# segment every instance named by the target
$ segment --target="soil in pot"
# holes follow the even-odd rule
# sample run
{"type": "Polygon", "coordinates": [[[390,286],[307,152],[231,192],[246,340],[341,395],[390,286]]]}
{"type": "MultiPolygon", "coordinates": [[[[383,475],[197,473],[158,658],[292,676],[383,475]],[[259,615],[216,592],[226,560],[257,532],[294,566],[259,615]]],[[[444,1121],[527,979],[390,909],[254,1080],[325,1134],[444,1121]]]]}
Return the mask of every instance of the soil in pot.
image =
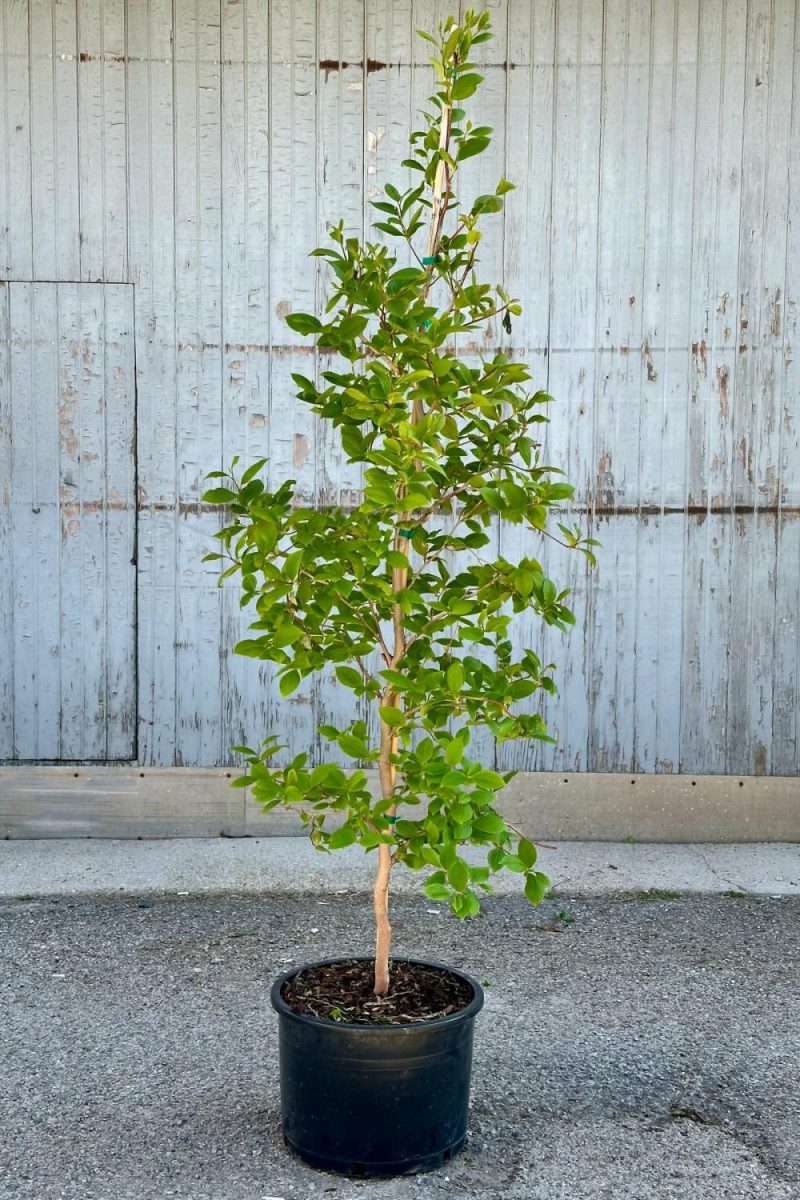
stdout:
{"type": "Polygon", "coordinates": [[[374,969],[369,961],[353,959],[331,963],[317,964],[300,971],[284,984],[281,994],[283,999],[295,1013],[338,1022],[371,1025],[403,1024],[437,1020],[458,1012],[473,1000],[473,991],[467,981],[441,968],[413,962],[398,962],[391,965],[389,992],[383,997],[374,996],[374,969]]]}

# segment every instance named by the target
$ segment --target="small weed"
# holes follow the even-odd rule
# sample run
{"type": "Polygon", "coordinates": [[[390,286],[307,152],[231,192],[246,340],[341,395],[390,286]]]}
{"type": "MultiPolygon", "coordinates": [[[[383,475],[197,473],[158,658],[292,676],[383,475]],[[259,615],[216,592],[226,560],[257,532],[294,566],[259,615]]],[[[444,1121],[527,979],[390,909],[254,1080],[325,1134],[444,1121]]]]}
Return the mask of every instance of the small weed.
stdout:
{"type": "Polygon", "coordinates": [[[482,987],[487,988],[491,988],[493,985],[493,981],[486,979],[481,981],[482,987]]]}
{"type": "Polygon", "coordinates": [[[623,844],[630,845],[636,845],[636,838],[631,835],[628,835],[622,839],[623,844]]]}
{"type": "Polygon", "coordinates": [[[748,897],[749,893],[745,891],[736,889],[732,889],[721,893],[725,898],[732,899],[743,899],[748,897]]]}
{"type": "Polygon", "coordinates": [[[575,918],[573,914],[565,910],[563,910],[558,912],[557,916],[557,920],[561,921],[566,927],[575,923],[575,918]]]}
{"type": "Polygon", "coordinates": [[[329,1015],[330,1019],[340,1022],[345,1020],[345,1015],[343,1011],[337,1007],[333,1007],[330,1011],[329,1015]]]}

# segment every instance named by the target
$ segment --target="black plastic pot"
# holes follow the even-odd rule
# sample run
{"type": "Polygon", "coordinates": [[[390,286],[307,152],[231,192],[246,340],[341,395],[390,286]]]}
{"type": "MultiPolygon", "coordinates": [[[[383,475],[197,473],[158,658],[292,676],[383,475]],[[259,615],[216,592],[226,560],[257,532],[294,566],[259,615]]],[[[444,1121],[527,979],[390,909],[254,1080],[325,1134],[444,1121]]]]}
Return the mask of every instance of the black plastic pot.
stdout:
{"type": "Polygon", "coordinates": [[[291,1151],[313,1166],[351,1175],[395,1175],[431,1169],[448,1161],[462,1147],[466,1133],[474,1021],[485,1000],[479,983],[461,970],[425,960],[404,960],[449,971],[470,985],[474,997],[464,1009],[442,1019],[405,1025],[372,1026],[328,1021],[294,1013],[280,995],[284,983],[302,970],[322,963],[306,964],[283,974],[272,986],[271,1001],[279,1016],[281,1096],[284,1138],[291,1151]]]}

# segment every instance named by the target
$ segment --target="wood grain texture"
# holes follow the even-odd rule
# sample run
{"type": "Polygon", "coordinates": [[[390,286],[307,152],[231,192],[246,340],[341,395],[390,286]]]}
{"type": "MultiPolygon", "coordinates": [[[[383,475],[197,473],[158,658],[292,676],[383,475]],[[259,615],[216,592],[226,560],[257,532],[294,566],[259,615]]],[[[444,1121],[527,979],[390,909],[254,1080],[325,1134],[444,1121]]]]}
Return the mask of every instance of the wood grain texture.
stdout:
{"type": "Polygon", "coordinates": [[[13,5],[4,4],[0,10],[0,83],[2,99],[2,116],[0,120],[0,141],[3,185],[0,189],[0,266],[3,278],[33,279],[33,211],[31,189],[31,162],[33,151],[32,124],[30,30],[27,2],[13,5]]]}
{"type": "Polygon", "coordinates": [[[0,710],[4,757],[14,760],[129,760],[135,753],[135,542],[134,435],[135,413],[133,302],[131,286],[75,283],[13,283],[3,286],[4,310],[0,315],[3,443],[5,460],[3,566],[6,596],[2,657],[6,685],[0,710]]]}
{"type": "Polygon", "coordinates": [[[180,354],[176,315],[176,232],[175,81],[173,55],[172,5],[169,0],[151,0],[147,3],[127,4],[127,105],[129,269],[134,286],[136,309],[138,535],[137,540],[137,659],[139,756],[143,762],[175,763],[176,751],[177,559],[177,361],[180,354]]]}
{"type": "MultiPolygon", "coordinates": [[[[217,590],[215,565],[202,563],[221,518],[200,504],[204,473],[240,455],[244,462],[268,454],[271,481],[295,478],[303,503],[353,503],[362,477],[343,460],[337,437],[294,400],[293,370],[316,376],[328,365],[284,324],[287,312],[319,308],[326,288],[326,264],[306,257],[335,219],[362,236],[372,220],[369,205],[389,178],[402,184],[406,131],[431,84],[427,53],[414,35],[450,12],[447,0],[225,0],[8,0],[0,14],[0,279],[13,282],[0,293],[0,535],[1,707],[0,758],[66,752],[61,730],[65,718],[77,757],[138,755],[141,764],[208,766],[235,761],[228,747],[279,731],[290,752],[327,753],[314,734],[318,720],[345,721],[357,711],[329,675],[281,700],[268,667],[229,655],[248,623],[232,583],[217,590]],[[59,444],[46,399],[20,425],[18,396],[68,397],[81,438],[59,444]],[[136,593],[130,589],[129,514],[113,497],[130,497],[134,353],[136,394],[136,593]],[[67,475],[102,507],[63,545],[60,511],[73,500],[67,475]],[[57,692],[34,684],[54,669],[45,648],[57,624],[59,654],[83,665],[57,692]],[[136,678],[128,683],[130,644],[112,631],[132,624],[136,602],[136,678]],[[68,357],[63,328],[91,341],[87,362],[68,357]],[[86,286],[132,283],[131,292],[88,293],[86,286]],[[59,598],[45,585],[57,556],[59,598]],[[31,602],[23,610],[5,602],[19,591],[31,602]],[[33,488],[47,503],[33,522],[33,488]]],[[[575,517],[603,541],[598,572],[513,527],[494,531],[500,554],[537,553],[552,576],[573,588],[578,624],[568,640],[525,615],[514,626],[514,639],[558,663],[559,694],[544,706],[559,743],[501,746],[476,738],[479,756],[506,769],[797,774],[800,682],[800,360],[797,354],[800,253],[800,43],[798,0],[489,0],[496,39],[479,50],[486,77],[479,117],[496,130],[490,155],[464,164],[463,191],[489,190],[503,173],[518,184],[505,213],[487,225],[483,262],[525,305],[510,335],[496,328],[486,346],[530,361],[536,383],[556,396],[542,452],[577,484],[575,517]]]]}

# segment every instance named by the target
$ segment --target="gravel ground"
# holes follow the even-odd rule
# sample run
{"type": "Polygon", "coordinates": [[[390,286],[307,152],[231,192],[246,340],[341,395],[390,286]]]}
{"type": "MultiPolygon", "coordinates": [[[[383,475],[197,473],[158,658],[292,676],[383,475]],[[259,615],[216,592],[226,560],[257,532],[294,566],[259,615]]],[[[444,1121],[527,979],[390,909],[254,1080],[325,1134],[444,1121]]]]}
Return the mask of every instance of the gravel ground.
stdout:
{"type": "Polygon", "coordinates": [[[371,935],[368,902],[362,897],[269,897],[72,898],[5,901],[0,904],[0,1195],[3,1200],[257,1200],[400,1200],[439,1196],[550,1200],[800,1200],[800,1124],[797,1080],[800,1044],[800,900],[787,898],[639,898],[549,901],[535,911],[516,898],[493,898],[481,917],[464,926],[422,898],[399,897],[394,906],[395,950],[460,964],[488,983],[486,1009],[478,1019],[470,1135],[464,1153],[443,1171],[390,1181],[354,1182],[308,1169],[287,1154],[280,1139],[276,1069],[276,1027],[267,997],[270,978],[296,961],[365,952],[371,935]]]}

